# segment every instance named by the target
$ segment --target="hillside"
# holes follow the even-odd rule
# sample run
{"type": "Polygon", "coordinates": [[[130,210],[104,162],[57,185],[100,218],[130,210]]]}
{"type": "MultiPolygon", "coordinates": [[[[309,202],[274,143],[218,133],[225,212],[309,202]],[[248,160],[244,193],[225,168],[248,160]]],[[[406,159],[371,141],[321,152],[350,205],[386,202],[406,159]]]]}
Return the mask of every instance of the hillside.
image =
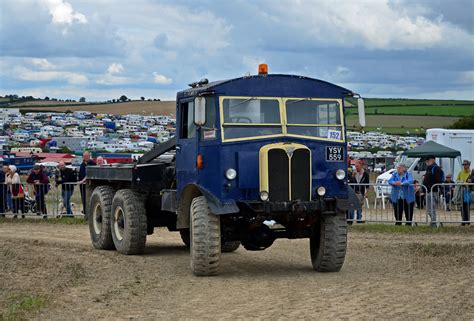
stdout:
{"type": "Polygon", "coordinates": [[[28,102],[16,104],[12,104],[11,107],[16,107],[21,109],[19,110],[38,111],[55,111],[59,112],[72,111],[89,111],[95,113],[118,114],[128,114],[132,113],[149,115],[152,114],[162,114],[164,115],[175,114],[175,101],[134,101],[119,103],[112,103],[94,104],[96,103],[59,102],[56,104],[50,101],[36,101],[34,102],[28,102]]]}
{"type": "MultiPolygon", "coordinates": [[[[400,134],[422,134],[426,128],[446,127],[463,117],[474,115],[474,101],[446,100],[402,99],[389,99],[365,98],[367,126],[365,130],[379,129],[387,133],[400,134]]],[[[12,104],[11,107],[17,107],[25,111],[71,111],[84,110],[96,113],[121,114],[137,113],[142,114],[161,114],[166,115],[175,114],[175,101],[133,101],[121,103],[90,103],[68,102],[58,102],[39,100],[12,104]]],[[[346,111],[348,129],[359,130],[357,116],[357,102],[353,99],[348,99],[346,111]]]]}

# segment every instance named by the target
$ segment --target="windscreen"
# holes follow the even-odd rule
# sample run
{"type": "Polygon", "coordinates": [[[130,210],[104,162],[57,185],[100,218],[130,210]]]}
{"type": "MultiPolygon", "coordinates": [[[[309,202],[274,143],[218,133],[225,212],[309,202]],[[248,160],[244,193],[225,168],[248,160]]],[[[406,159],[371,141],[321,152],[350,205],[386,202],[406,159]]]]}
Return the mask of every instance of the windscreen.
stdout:
{"type": "Polygon", "coordinates": [[[223,123],[224,131],[224,135],[226,139],[230,139],[261,136],[276,135],[282,133],[280,113],[279,102],[277,99],[261,99],[253,98],[233,99],[223,99],[223,113],[224,119],[223,123]]]}

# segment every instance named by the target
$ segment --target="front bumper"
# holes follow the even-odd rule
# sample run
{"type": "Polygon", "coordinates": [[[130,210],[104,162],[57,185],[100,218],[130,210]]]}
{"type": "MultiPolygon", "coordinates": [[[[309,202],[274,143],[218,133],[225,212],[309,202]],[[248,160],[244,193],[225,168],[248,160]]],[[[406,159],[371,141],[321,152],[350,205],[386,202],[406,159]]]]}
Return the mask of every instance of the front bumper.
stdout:
{"type": "Polygon", "coordinates": [[[247,208],[256,213],[263,213],[267,214],[274,213],[314,213],[327,214],[329,215],[334,214],[338,211],[344,211],[348,209],[348,199],[325,198],[309,201],[297,201],[275,202],[251,201],[243,202],[247,208]]]}

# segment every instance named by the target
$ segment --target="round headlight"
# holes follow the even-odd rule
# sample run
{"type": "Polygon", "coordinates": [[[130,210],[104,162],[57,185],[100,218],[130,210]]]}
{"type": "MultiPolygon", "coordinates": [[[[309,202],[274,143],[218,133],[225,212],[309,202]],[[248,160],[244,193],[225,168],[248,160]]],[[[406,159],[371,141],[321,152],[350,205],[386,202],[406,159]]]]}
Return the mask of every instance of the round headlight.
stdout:
{"type": "Polygon", "coordinates": [[[236,178],[237,174],[236,170],[232,168],[230,168],[226,171],[225,175],[227,179],[232,180],[236,178]]]}
{"type": "Polygon", "coordinates": [[[269,195],[268,192],[264,191],[261,191],[260,193],[260,197],[262,201],[267,201],[269,199],[269,195]]]}
{"type": "Polygon", "coordinates": [[[338,180],[342,180],[344,179],[346,175],[344,170],[340,169],[339,168],[336,172],[336,177],[338,180]]]}
{"type": "Polygon", "coordinates": [[[325,187],[321,186],[317,189],[317,194],[320,196],[324,196],[326,194],[326,190],[325,187]]]}

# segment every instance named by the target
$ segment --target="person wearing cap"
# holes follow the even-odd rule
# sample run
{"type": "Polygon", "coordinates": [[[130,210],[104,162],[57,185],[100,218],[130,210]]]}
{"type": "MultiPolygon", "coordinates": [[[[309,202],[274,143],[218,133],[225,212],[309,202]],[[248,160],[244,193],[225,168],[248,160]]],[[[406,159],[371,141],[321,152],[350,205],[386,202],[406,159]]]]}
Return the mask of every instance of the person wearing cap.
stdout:
{"type": "Polygon", "coordinates": [[[461,213],[462,221],[462,225],[470,225],[470,210],[469,208],[472,201],[471,192],[472,186],[467,185],[468,183],[472,183],[474,178],[474,170],[471,172],[470,165],[470,160],[464,160],[462,164],[463,164],[463,168],[458,174],[456,181],[459,183],[467,184],[464,186],[462,186],[462,195],[461,193],[462,201],[461,213]]]}
{"type": "Polygon", "coordinates": [[[47,175],[43,171],[40,165],[35,165],[27,179],[27,183],[34,185],[35,197],[38,211],[39,211],[38,215],[42,214],[44,219],[47,217],[47,210],[46,206],[45,197],[49,190],[49,179],[47,175]]]}
{"type": "Polygon", "coordinates": [[[436,227],[438,226],[437,220],[436,205],[438,202],[438,192],[439,186],[434,185],[443,183],[443,174],[442,170],[439,165],[436,164],[434,155],[430,155],[425,158],[425,162],[427,167],[423,180],[423,184],[427,190],[426,201],[426,205],[427,213],[430,217],[431,221],[431,226],[436,227]]]}

